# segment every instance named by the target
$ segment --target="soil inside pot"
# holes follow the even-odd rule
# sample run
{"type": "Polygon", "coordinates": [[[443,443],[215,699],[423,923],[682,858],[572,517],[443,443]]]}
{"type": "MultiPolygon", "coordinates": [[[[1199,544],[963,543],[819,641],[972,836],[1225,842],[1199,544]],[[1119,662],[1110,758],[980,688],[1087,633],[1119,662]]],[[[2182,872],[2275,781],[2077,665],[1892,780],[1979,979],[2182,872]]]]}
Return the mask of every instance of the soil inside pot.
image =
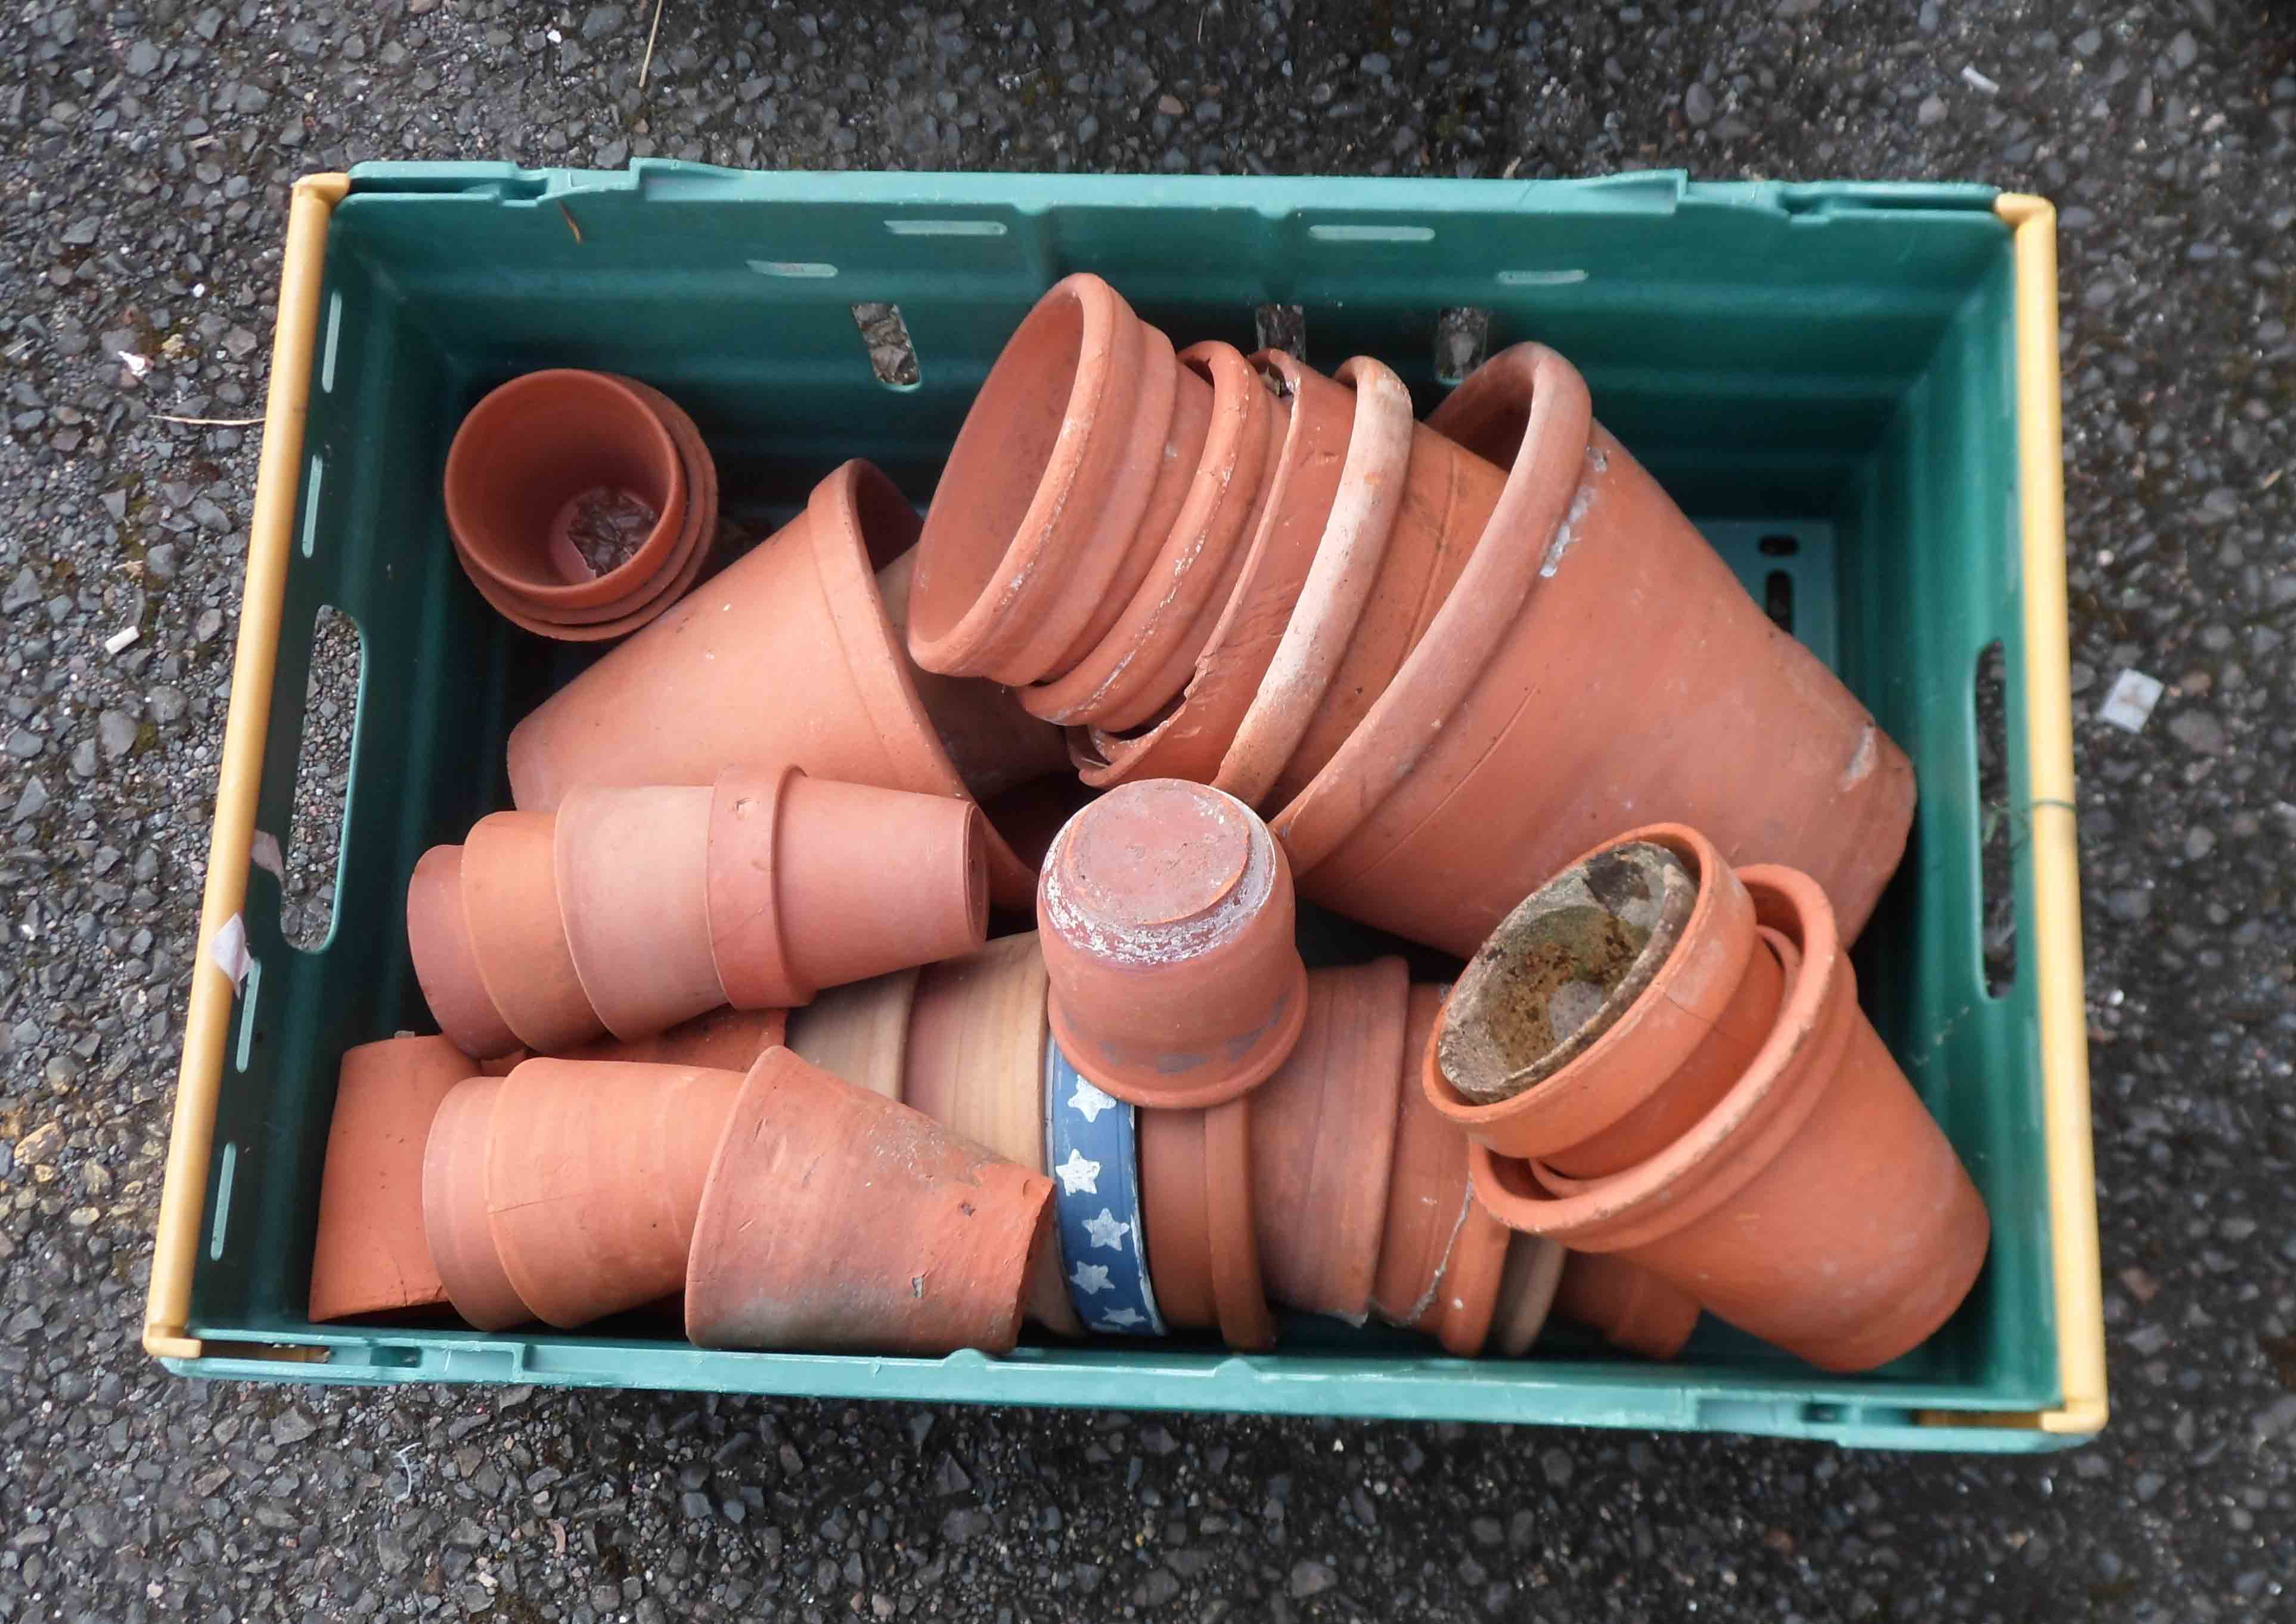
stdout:
{"type": "Polygon", "coordinates": [[[1675,852],[1653,842],[1639,841],[1605,850],[1562,874],[1518,906],[1480,950],[1456,989],[1438,1056],[1445,1075],[1463,1096],[1483,1104],[1514,1097],[1549,1078],[1594,1044],[1649,987],[1680,939],[1698,898],[1698,876],[1675,852]]]}
{"type": "Polygon", "coordinates": [[[636,554],[659,521],[659,511],[641,496],[626,489],[599,486],[578,494],[562,508],[559,522],[569,543],[594,574],[602,577],[622,566],[636,554]]]}

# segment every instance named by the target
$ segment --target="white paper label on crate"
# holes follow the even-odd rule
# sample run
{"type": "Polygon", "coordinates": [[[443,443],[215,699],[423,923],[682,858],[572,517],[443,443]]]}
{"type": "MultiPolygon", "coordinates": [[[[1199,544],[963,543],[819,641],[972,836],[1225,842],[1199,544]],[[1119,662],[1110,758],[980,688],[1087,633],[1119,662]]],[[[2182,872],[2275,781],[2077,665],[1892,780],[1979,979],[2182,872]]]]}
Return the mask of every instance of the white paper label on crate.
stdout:
{"type": "Polygon", "coordinates": [[[2120,671],[2096,712],[2100,720],[2134,734],[2141,732],[2165,691],[2161,680],[2132,668],[2120,671]]]}
{"type": "Polygon", "coordinates": [[[242,987],[253,963],[242,916],[235,912],[216,932],[209,945],[210,960],[229,978],[236,990],[242,987]]]}

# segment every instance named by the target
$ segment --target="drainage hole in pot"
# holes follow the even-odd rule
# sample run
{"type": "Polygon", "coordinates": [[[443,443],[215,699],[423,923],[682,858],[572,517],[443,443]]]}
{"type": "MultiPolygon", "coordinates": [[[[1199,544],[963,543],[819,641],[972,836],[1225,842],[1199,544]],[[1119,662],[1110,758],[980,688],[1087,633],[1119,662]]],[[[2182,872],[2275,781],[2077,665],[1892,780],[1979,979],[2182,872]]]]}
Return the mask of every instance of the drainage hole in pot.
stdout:
{"type": "Polygon", "coordinates": [[[1760,536],[1757,546],[1763,556],[1775,558],[1789,558],[1797,556],[1800,551],[1799,538],[1790,533],[1772,533],[1760,536]]]}
{"type": "Polygon", "coordinates": [[[889,302],[862,302],[851,306],[853,318],[864,341],[872,369],[879,382],[895,390],[916,389],[922,379],[917,356],[898,306],[889,302]]]}
{"type": "Polygon", "coordinates": [[[1768,616],[1780,629],[1791,635],[1794,629],[1794,588],[1792,577],[1786,570],[1778,570],[1767,572],[1764,585],[1764,608],[1768,616]]]}
{"type": "Polygon", "coordinates": [[[1307,359],[1307,328],[1304,308],[1297,304],[1269,303],[1258,306],[1254,313],[1257,349],[1283,351],[1303,362],[1307,359]]]}
{"type": "Polygon", "coordinates": [[[2006,725],[2005,659],[2002,644],[1997,639],[1979,652],[1973,681],[1974,736],[1981,894],[1980,957],[1988,996],[2000,998],[2014,987],[2018,971],[2014,863],[2016,851],[2030,833],[2030,821],[2011,807],[2006,725]]]}
{"type": "Polygon", "coordinates": [[[1456,385],[1482,363],[1488,354],[1490,311],[1480,307],[1452,307],[1442,309],[1438,315],[1434,347],[1435,373],[1439,381],[1447,386],[1456,385]]]}
{"type": "Polygon", "coordinates": [[[332,935],[336,917],[338,866],[363,684],[364,643],[356,621],[333,605],[323,605],[315,616],[290,828],[281,882],[281,931],[287,942],[303,951],[317,951],[332,935]]]}

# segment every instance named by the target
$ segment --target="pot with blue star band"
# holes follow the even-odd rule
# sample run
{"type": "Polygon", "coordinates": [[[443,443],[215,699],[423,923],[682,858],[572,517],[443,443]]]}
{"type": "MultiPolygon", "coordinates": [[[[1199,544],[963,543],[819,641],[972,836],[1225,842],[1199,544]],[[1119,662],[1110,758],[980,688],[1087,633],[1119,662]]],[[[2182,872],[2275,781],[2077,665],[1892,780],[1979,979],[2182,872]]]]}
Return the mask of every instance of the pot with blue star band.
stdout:
{"type": "Polygon", "coordinates": [[[1044,1044],[1044,1108],[1048,1167],[1056,1183],[1056,1210],[1070,1297],[1085,1328],[1104,1334],[1160,1336],[1168,1330],[1157,1305],[1147,1259],[1139,1174],[1136,1109],[1106,1093],[1077,1071],[1054,1040],[1044,1044]]]}

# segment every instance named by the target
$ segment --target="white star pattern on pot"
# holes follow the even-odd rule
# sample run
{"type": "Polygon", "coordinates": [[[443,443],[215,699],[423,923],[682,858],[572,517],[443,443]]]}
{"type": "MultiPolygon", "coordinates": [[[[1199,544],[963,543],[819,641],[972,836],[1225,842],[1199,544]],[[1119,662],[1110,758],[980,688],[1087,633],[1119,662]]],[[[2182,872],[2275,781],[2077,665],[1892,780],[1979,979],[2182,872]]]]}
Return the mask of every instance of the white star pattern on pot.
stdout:
{"type": "Polygon", "coordinates": [[[1095,1328],[1105,1331],[1120,1331],[1140,1323],[1144,1316],[1133,1308],[1128,1307],[1111,1311],[1095,1322],[1095,1328]]]}
{"type": "Polygon", "coordinates": [[[1104,1266],[1079,1263],[1076,1267],[1070,1277],[1071,1282],[1078,1289],[1089,1294],[1095,1294],[1109,1288],[1111,1284],[1108,1268],[1104,1266]]]}
{"type": "Polygon", "coordinates": [[[1096,1123],[1100,1113],[1116,1105],[1116,1100],[1089,1081],[1079,1077],[1076,1088],[1067,1103],[1091,1123],[1096,1123]]]}
{"type": "Polygon", "coordinates": [[[1054,1169],[1068,1194],[1097,1193],[1097,1180],[1102,1169],[1102,1163],[1084,1157],[1079,1150],[1071,1147],[1068,1160],[1054,1169]]]}
{"type": "Polygon", "coordinates": [[[1104,1207],[1096,1218],[1085,1219],[1085,1226],[1095,1247],[1120,1251],[1125,1238],[1131,1229],[1131,1225],[1115,1218],[1111,1209],[1104,1207]]]}

